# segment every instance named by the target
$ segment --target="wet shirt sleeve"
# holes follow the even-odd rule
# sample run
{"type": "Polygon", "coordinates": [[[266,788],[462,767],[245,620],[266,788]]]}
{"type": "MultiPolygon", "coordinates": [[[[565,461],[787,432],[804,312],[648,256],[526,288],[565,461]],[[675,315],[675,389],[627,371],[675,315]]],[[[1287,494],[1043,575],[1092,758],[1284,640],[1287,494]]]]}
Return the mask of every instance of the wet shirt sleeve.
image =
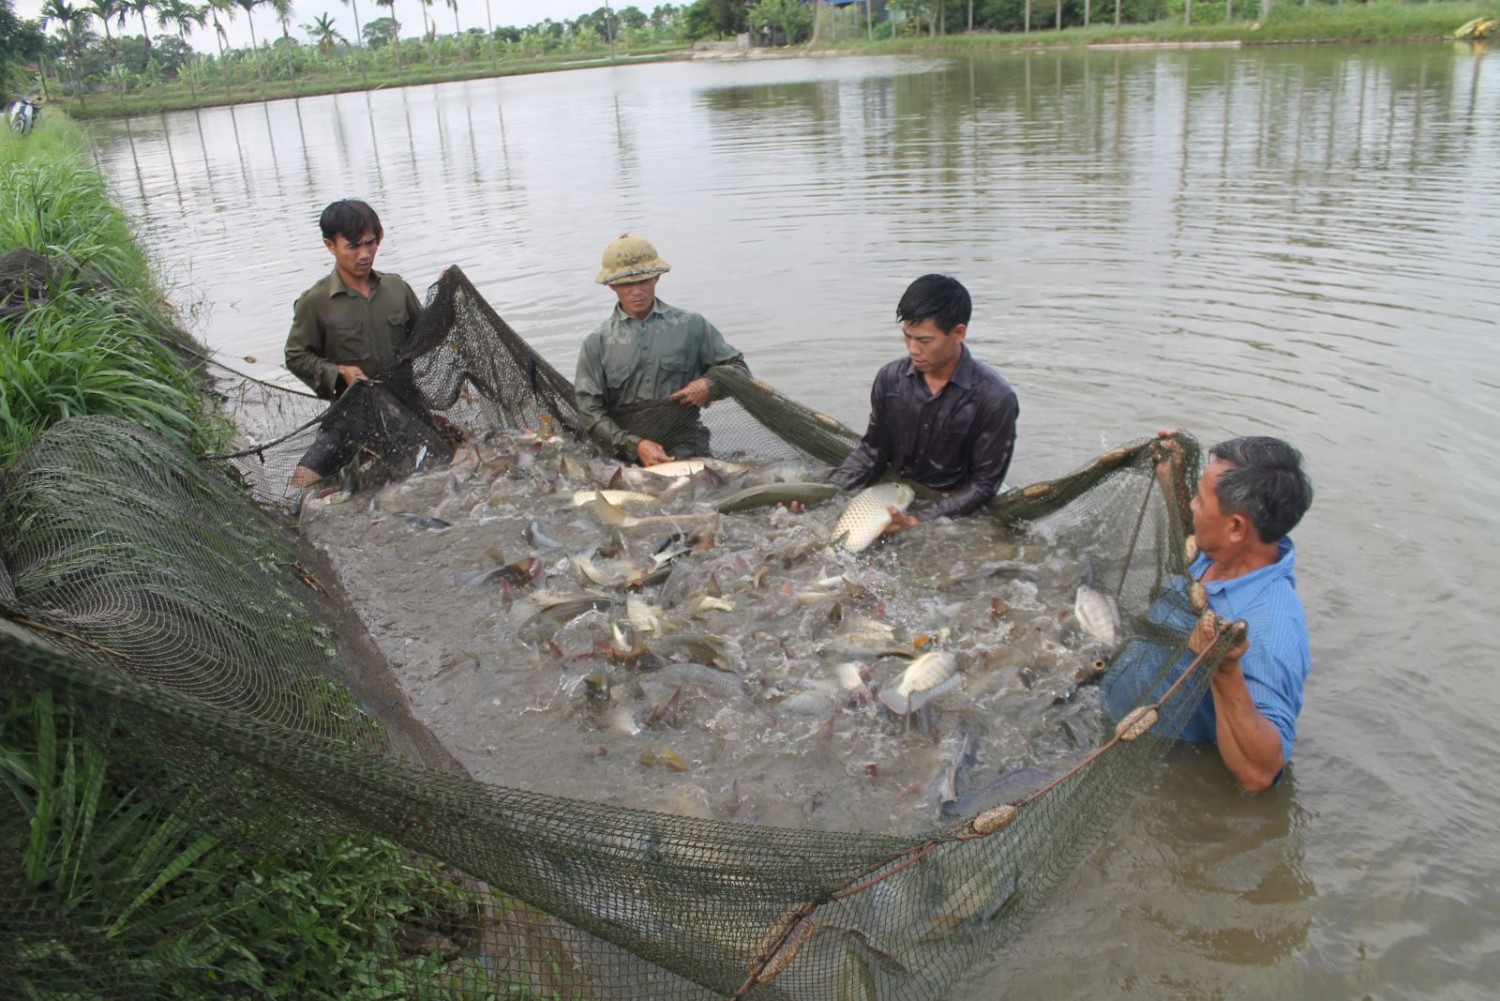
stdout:
{"type": "Polygon", "coordinates": [[[878,372],[871,389],[871,412],[866,431],[854,449],[828,477],[828,481],[844,489],[860,488],[873,482],[891,462],[891,442],[894,437],[886,402],[892,396],[896,365],[887,365],[878,372]]]}
{"type": "Polygon", "coordinates": [[[583,430],[598,443],[613,454],[633,459],[639,437],[630,434],[608,416],[609,396],[603,356],[605,328],[601,327],[586,338],[580,352],[574,379],[575,402],[580,414],[583,430]]]}
{"type": "Polygon", "coordinates": [[[328,297],[324,284],[319,283],[302,294],[295,302],[293,320],[284,351],[285,363],[288,369],[323,398],[330,399],[336,394],[337,366],[328,359],[323,325],[319,318],[318,300],[328,297]]]}

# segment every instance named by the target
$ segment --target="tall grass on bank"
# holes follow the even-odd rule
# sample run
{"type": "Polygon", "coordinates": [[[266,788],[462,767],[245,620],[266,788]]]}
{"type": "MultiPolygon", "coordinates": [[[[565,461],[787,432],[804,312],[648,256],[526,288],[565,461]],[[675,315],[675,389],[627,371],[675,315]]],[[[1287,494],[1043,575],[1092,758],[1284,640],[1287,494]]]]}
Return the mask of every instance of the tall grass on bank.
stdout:
{"type": "Polygon", "coordinates": [[[211,413],[194,370],[194,355],[202,351],[162,316],[166,304],[124,213],[114,204],[104,181],[85,155],[82,134],[54,111],[27,137],[0,136],[0,256],[22,247],[48,259],[55,269],[44,294],[16,310],[13,302],[0,332],[0,465],[9,464],[23,447],[58,420],[85,414],[121,416],[150,428],[183,445],[203,450],[222,440],[224,427],[211,413]]]}
{"type": "Polygon", "coordinates": [[[164,809],[134,783],[130,767],[111,759],[97,737],[79,729],[67,708],[45,691],[31,699],[0,702],[0,832],[21,849],[20,871],[0,873],[6,908],[0,931],[11,934],[9,958],[0,953],[0,971],[16,997],[148,997],[192,1001],[209,997],[342,1001],[349,999],[487,998],[496,995],[480,968],[457,960],[457,946],[429,951],[413,946],[414,931],[470,927],[480,918],[479,898],[383,839],[340,837],[293,851],[248,852],[164,809]]]}
{"type": "Polygon", "coordinates": [[[49,300],[27,311],[0,342],[0,465],[8,465],[25,446],[58,420],[85,414],[118,416],[201,450],[209,446],[212,435],[202,413],[200,386],[171,349],[132,320],[131,310],[97,290],[76,286],[59,290],[49,300]]]}

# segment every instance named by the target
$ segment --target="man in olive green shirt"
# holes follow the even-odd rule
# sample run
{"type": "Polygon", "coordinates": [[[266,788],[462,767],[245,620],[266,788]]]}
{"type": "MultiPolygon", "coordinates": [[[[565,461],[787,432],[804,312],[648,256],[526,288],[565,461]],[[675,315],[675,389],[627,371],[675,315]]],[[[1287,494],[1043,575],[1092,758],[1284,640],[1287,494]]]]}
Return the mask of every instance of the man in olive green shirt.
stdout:
{"type": "MultiPolygon", "coordinates": [[[[372,267],[384,234],[377,213],[362,200],[340,200],[327,205],[319,219],[325,246],[336,261],[333,271],[302,294],[294,304],[294,318],[285,348],[285,365],[322,398],[333,399],[356,382],[368,381],[392,368],[421,315],[422,305],[410,287],[397,275],[377,273],[372,267]]],[[[299,462],[289,486],[302,487],[338,470],[352,458],[359,445],[325,427],[299,462]]]]}
{"type": "Polygon", "coordinates": [[[667,305],[655,297],[658,277],[671,269],[647,240],[627,234],[607,246],[596,282],[610,287],[619,300],[609,317],[587,336],[581,350],[574,382],[575,399],[586,432],[618,456],[648,466],[679,458],[708,455],[709,433],[695,413],[711,401],[710,383],[702,376],[711,367],[728,364],[749,373],[741,353],[729,346],[719,331],[701,315],[667,305]],[[631,417],[654,412],[660,433],[631,417]],[[662,401],[671,401],[685,411],[674,420],[662,401]]]}

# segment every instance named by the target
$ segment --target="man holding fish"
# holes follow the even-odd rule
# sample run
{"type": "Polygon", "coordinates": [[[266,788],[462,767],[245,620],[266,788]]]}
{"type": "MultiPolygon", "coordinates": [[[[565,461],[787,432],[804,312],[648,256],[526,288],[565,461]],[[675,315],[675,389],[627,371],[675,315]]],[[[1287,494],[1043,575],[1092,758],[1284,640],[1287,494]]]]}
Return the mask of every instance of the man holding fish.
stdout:
{"type": "Polygon", "coordinates": [[[650,467],[673,459],[709,455],[709,432],[696,413],[711,401],[711,387],[704,374],[711,366],[732,365],[748,372],[741,353],[731,347],[716,328],[699,314],[669,306],[655,296],[659,277],[671,269],[649,241],[627,233],[606,246],[596,282],[608,286],[619,300],[609,317],[587,336],[581,349],[574,382],[576,403],[586,432],[616,455],[650,467]]]}
{"type": "Polygon", "coordinates": [[[889,473],[945,494],[941,500],[912,516],[904,512],[909,493],[887,506],[890,519],[882,534],[900,532],[937,517],[967,515],[989,503],[999,490],[1012,459],[1019,407],[1016,394],[1001,376],[973,358],[965,343],[973,303],[965,287],[949,275],[927,274],[910,283],[895,310],[903,330],[908,357],[886,364],[877,374],[871,392],[871,414],[867,430],[858,446],[828,478],[843,488],[863,487],[889,473]]]}
{"type": "MultiPolygon", "coordinates": [[[[1313,489],[1295,447],[1271,437],[1243,437],[1216,444],[1190,503],[1193,532],[1188,577],[1174,582],[1152,608],[1150,619],[1188,635],[1190,650],[1199,654],[1213,644],[1222,621],[1244,620],[1248,628],[1245,642],[1225,656],[1211,680],[1210,689],[1176,737],[1188,742],[1212,742],[1237,783],[1248,792],[1261,792],[1279,781],[1291,756],[1310,658],[1305,611],[1295,588],[1295,549],[1289,535],[1312,503],[1313,489]]],[[[1122,652],[1102,691],[1115,715],[1139,702],[1161,663],[1162,647],[1139,637],[1122,652]]],[[[1172,498],[1183,475],[1181,449],[1171,432],[1162,432],[1167,456],[1158,468],[1165,496],[1172,498]]]]}

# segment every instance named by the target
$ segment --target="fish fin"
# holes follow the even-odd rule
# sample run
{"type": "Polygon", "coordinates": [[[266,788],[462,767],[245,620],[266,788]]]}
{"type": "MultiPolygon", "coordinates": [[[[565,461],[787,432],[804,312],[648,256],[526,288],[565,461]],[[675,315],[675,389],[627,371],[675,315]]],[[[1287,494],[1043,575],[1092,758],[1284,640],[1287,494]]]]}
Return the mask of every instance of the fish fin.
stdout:
{"type": "Polygon", "coordinates": [[[907,696],[893,688],[882,688],[878,695],[879,700],[894,714],[905,717],[910,710],[910,701],[907,696]]]}

